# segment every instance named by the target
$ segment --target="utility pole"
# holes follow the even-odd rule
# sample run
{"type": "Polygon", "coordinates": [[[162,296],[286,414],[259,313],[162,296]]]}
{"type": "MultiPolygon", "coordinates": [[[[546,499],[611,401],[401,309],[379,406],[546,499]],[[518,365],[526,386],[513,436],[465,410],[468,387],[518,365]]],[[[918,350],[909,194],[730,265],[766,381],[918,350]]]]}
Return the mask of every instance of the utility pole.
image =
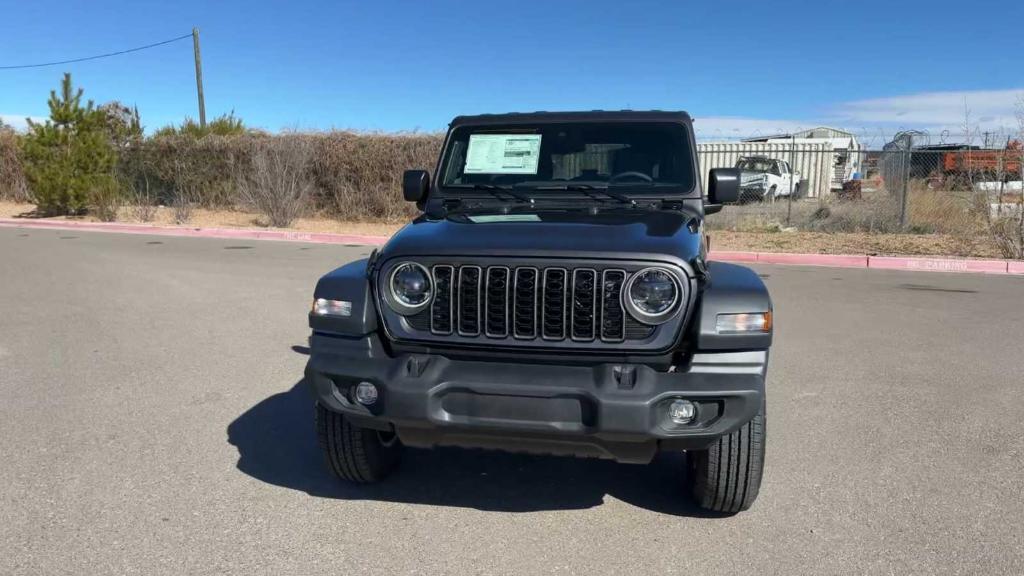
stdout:
{"type": "Polygon", "coordinates": [[[203,87],[199,36],[199,29],[194,27],[192,32],[194,48],[194,52],[196,80],[199,110],[199,120],[201,128],[205,128],[206,124],[205,105],[203,87]]]}

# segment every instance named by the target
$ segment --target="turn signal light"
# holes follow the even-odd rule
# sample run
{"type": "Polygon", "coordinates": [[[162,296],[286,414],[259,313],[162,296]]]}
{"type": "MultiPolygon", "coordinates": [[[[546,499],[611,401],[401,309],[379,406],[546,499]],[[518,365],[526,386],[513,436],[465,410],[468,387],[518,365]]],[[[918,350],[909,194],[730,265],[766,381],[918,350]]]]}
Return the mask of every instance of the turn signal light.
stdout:
{"type": "Polygon", "coordinates": [[[772,313],[769,311],[760,313],[721,314],[717,315],[716,322],[716,332],[719,334],[736,334],[759,333],[766,333],[772,331],[772,313]]]}
{"type": "Polygon", "coordinates": [[[352,313],[352,302],[326,299],[322,298],[318,298],[313,301],[312,314],[319,316],[334,316],[349,317],[352,313]]]}

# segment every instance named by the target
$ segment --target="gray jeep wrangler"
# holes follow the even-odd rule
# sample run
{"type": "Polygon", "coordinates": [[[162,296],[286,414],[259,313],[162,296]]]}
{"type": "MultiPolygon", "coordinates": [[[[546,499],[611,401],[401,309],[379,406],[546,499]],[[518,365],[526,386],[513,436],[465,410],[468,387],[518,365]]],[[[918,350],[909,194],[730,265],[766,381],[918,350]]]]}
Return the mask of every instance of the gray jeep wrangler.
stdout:
{"type": "Polygon", "coordinates": [[[649,463],[659,451],[686,451],[687,468],[678,474],[702,508],[729,513],[747,509],[758,495],[765,455],[765,378],[772,333],[772,305],[765,287],[753,270],[709,260],[703,218],[738,199],[740,178],[737,169],[711,170],[705,192],[698,169],[691,119],[683,112],[621,111],[464,116],[452,120],[434,176],[417,169],[404,173],[404,196],[423,212],[368,258],[346,264],[319,279],[309,320],[312,332],[306,376],[316,400],[316,429],[330,469],[344,481],[378,482],[394,470],[404,447],[458,446],[547,454],[610,458],[625,463],[649,463]]]}

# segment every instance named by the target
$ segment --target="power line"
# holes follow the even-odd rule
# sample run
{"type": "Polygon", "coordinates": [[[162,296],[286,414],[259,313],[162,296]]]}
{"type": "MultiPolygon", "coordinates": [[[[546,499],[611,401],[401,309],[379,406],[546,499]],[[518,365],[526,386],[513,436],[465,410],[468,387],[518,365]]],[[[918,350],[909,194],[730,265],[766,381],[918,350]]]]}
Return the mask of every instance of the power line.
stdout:
{"type": "Polygon", "coordinates": [[[148,49],[193,37],[192,33],[182,36],[147,45],[109,53],[67,60],[42,63],[18,65],[0,66],[0,70],[35,68],[87,61],[121,55],[148,49]]]}

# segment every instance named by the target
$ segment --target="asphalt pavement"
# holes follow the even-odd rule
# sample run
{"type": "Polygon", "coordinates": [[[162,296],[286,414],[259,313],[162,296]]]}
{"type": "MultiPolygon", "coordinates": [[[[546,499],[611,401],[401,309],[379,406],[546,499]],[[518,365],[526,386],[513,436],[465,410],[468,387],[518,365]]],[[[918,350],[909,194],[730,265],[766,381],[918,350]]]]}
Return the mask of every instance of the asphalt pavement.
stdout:
{"type": "Polygon", "coordinates": [[[769,371],[767,470],[759,499],[751,511],[730,517],[706,516],[691,506],[682,491],[682,456],[664,455],[648,466],[452,449],[408,452],[398,475],[372,488],[341,485],[326,473],[313,435],[311,398],[301,383],[307,340],[306,314],[317,276],[369,251],[366,247],[142,236],[48,230],[0,229],[0,574],[1023,574],[1024,555],[1024,278],[757,265],[775,300],[776,338],[769,371]]]}

